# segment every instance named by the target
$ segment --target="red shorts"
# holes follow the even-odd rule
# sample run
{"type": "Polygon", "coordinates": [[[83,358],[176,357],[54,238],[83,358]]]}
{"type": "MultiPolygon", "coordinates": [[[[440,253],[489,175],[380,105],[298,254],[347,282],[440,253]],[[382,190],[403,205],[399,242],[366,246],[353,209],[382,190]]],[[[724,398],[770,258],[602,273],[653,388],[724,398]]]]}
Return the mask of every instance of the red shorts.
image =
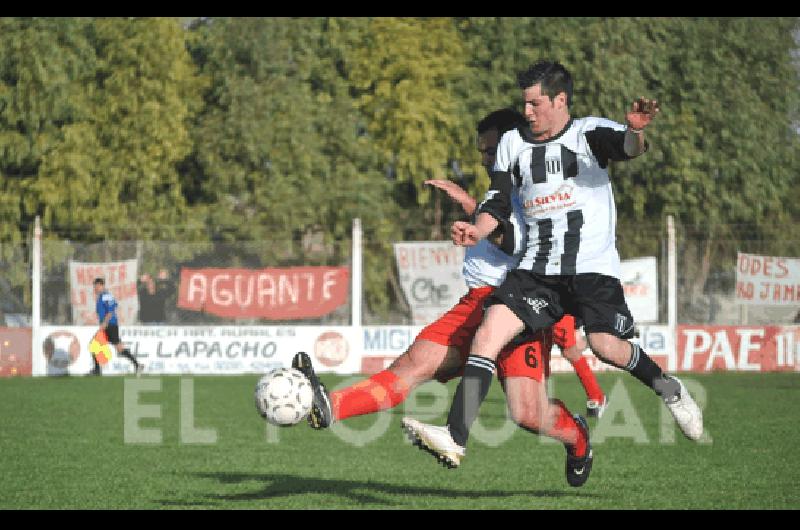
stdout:
{"type": "MultiPolygon", "coordinates": [[[[441,383],[463,375],[463,367],[470,352],[473,337],[483,318],[483,302],[495,289],[490,286],[470,289],[455,306],[434,322],[425,327],[417,336],[417,340],[427,340],[438,344],[457,348],[461,356],[462,368],[456,372],[437,378],[441,383]]],[[[517,345],[507,345],[500,353],[497,360],[498,378],[512,377],[528,377],[541,382],[549,375],[550,350],[554,341],[550,330],[542,330],[536,334],[536,339],[517,345]]],[[[574,329],[568,334],[574,343],[574,329]]]]}
{"type": "Polygon", "coordinates": [[[573,346],[576,344],[575,336],[576,332],[575,327],[575,318],[571,315],[567,314],[562,319],[552,326],[553,342],[563,350],[573,346]]]}

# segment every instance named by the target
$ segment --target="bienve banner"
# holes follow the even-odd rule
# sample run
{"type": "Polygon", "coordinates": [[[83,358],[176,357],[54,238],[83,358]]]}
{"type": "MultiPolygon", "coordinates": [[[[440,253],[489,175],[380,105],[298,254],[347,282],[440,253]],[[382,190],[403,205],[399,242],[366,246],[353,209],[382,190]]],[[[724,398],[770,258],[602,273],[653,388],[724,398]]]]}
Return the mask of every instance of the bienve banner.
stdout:
{"type": "Polygon", "coordinates": [[[621,280],[626,302],[636,323],[650,323],[658,321],[658,296],[657,261],[655,257],[643,257],[633,259],[621,260],[621,280]]]}
{"type": "Polygon", "coordinates": [[[319,317],[328,314],[348,301],[349,295],[349,269],[345,267],[301,267],[254,269],[232,268],[181,268],[178,307],[185,309],[204,312],[226,318],[259,318],[277,320],[290,320],[319,317]]]}
{"type": "Polygon", "coordinates": [[[737,253],[736,275],[736,299],[738,304],[753,305],[800,306],[800,258],[766,256],[742,253],[737,253]]]}
{"type": "Polygon", "coordinates": [[[462,274],[464,248],[454,245],[449,241],[424,241],[420,242],[402,242],[394,243],[394,248],[400,283],[412,313],[412,324],[417,325],[426,325],[434,321],[455,305],[468,290],[462,274]]]}
{"type": "Polygon", "coordinates": [[[77,325],[87,325],[98,324],[93,283],[96,278],[104,278],[106,289],[111,292],[118,304],[116,315],[120,325],[137,323],[139,306],[137,288],[137,275],[138,265],[136,259],[129,260],[106,262],[87,262],[69,261],[70,298],[72,309],[72,322],[77,325]]]}

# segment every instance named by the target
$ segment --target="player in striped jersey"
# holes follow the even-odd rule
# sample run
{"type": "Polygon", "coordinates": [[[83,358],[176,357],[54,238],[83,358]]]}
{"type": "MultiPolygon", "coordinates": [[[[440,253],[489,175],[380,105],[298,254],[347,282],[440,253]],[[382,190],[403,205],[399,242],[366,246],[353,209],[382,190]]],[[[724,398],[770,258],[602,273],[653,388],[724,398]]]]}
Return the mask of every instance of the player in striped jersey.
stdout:
{"type": "MultiPolygon", "coordinates": [[[[509,131],[501,138],[492,175],[491,198],[482,204],[475,223],[455,222],[451,232],[454,244],[473,246],[501,225],[512,209],[512,197],[520,199],[528,231],[528,246],[520,264],[489,297],[483,322],[476,333],[470,356],[448,417],[449,437],[439,436],[435,447],[428,447],[436,455],[465,448],[470,428],[489,387],[499,351],[524,329],[531,331],[547,328],[568,312],[582,318],[592,351],[604,361],[629,372],[663,399],[684,434],[693,441],[700,438],[703,426],[701,411],[678,378],[663,374],[659,366],[637,345],[626,340],[633,337],[634,323],[624,297],[619,275],[619,258],[615,243],[616,212],[607,167],[610,161],[629,160],[647,151],[644,130],[659,111],[657,102],[639,97],[626,115],[627,126],[602,118],[571,118],[569,108],[572,97],[572,78],[560,63],[541,61],[519,75],[528,126],[509,131]]],[[[569,484],[582,485],[593,457],[588,438],[568,449],[566,471],[569,484]]],[[[419,423],[416,434],[423,436],[442,428],[419,423]]],[[[530,398],[547,399],[543,388],[530,398]]]]}
{"type": "MultiPolygon", "coordinates": [[[[524,247],[524,223],[517,207],[501,230],[505,235],[495,241],[499,246],[486,240],[466,250],[463,271],[469,290],[455,307],[421,331],[410,348],[387,369],[363,381],[329,394],[317,380],[309,357],[302,353],[294,357],[293,366],[304,371],[315,385],[315,404],[308,420],[313,428],[328,427],[332,422],[393,407],[402,402],[415,386],[432,379],[444,382],[460,375],[467,357],[471,340],[482,318],[484,300],[518,262],[524,247]]],[[[549,353],[554,340],[561,347],[565,357],[573,364],[587,392],[587,407],[599,415],[605,405],[605,397],[581,353],[585,346],[577,340],[573,320],[567,316],[553,331],[547,330],[525,338],[503,351],[498,375],[502,382],[531,378],[543,380],[549,370],[549,353]]],[[[525,124],[522,116],[516,111],[504,109],[488,116],[478,124],[478,146],[487,171],[491,169],[499,136],[511,127],[525,124]]],[[[476,210],[476,201],[454,182],[438,180],[425,183],[442,189],[470,215],[476,210]]],[[[539,422],[528,421],[530,412],[521,400],[509,398],[513,419],[527,429],[540,429],[539,422]]],[[[561,438],[574,442],[578,432],[574,430],[561,434],[561,438]]],[[[458,455],[451,455],[452,463],[458,464],[458,455]]],[[[560,426],[552,425],[547,429],[556,431],[560,426]]]]}

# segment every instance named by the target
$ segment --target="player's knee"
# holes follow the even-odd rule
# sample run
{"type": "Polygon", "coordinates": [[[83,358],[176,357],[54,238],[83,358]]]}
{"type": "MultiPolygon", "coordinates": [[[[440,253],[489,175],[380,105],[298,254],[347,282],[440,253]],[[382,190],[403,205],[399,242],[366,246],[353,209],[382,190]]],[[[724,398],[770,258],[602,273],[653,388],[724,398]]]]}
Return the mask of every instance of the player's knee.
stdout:
{"type": "Polygon", "coordinates": [[[432,379],[437,367],[430,359],[427,359],[423,356],[419,356],[411,357],[407,352],[399,357],[390,365],[388,369],[404,380],[415,383],[426,381],[432,379]]]}
{"type": "Polygon", "coordinates": [[[542,417],[536,406],[524,405],[510,408],[510,415],[513,422],[517,425],[532,431],[540,432],[542,425],[542,417]]]}
{"type": "Polygon", "coordinates": [[[610,357],[620,341],[618,338],[606,333],[594,333],[589,335],[588,340],[589,346],[594,353],[598,356],[605,359],[610,357]]]}
{"type": "Polygon", "coordinates": [[[482,325],[478,330],[475,335],[472,343],[471,352],[490,359],[495,360],[505,343],[499,343],[497,339],[497,333],[488,326],[482,325]]]}

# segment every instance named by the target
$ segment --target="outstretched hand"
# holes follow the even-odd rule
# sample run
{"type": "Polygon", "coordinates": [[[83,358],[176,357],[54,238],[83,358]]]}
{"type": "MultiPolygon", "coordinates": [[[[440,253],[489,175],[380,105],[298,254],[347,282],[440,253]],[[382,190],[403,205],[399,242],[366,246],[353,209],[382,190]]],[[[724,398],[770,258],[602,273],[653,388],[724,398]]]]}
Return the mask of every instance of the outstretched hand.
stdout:
{"type": "Polygon", "coordinates": [[[626,115],[627,124],[631,128],[637,130],[643,130],[653,120],[660,110],[657,100],[647,99],[643,97],[638,97],[633,103],[630,111],[626,115]]]}
{"type": "Polygon", "coordinates": [[[439,179],[434,180],[426,180],[424,183],[443,190],[451,199],[461,205],[467,214],[471,215],[474,211],[476,207],[476,201],[462,188],[457,184],[449,180],[439,179]]]}

